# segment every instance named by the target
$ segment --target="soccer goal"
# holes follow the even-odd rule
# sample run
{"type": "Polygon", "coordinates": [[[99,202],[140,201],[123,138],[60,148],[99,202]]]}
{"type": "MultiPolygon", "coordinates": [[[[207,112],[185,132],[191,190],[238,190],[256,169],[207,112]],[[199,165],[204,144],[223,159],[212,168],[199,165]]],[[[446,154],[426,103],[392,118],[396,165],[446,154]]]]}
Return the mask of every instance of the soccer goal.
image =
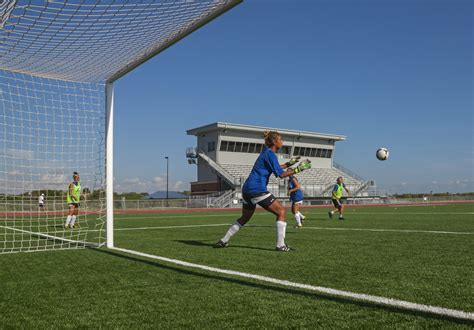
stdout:
{"type": "Polygon", "coordinates": [[[0,0],[0,253],[5,253],[106,246],[113,247],[113,83],[125,74],[237,4],[242,0],[143,0],[139,1],[115,0],[96,1],[82,0],[50,0],[46,1],[0,0]],[[71,203],[73,212],[77,207],[78,215],[69,217],[71,203]],[[81,179],[72,176],[75,171],[81,179]]]}

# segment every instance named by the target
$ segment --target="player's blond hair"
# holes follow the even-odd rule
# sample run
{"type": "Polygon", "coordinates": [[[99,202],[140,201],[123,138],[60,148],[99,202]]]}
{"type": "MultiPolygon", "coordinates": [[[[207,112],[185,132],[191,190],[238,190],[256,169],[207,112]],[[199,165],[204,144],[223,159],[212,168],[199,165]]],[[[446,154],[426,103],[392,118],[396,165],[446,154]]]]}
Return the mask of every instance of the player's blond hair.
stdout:
{"type": "Polygon", "coordinates": [[[265,145],[268,147],[272,147],[277,139],[282,137],[281,136],[280,133],[276,132],[278,131],[273,131],[265,130],[263,134],[265,142],[265,145]]]}

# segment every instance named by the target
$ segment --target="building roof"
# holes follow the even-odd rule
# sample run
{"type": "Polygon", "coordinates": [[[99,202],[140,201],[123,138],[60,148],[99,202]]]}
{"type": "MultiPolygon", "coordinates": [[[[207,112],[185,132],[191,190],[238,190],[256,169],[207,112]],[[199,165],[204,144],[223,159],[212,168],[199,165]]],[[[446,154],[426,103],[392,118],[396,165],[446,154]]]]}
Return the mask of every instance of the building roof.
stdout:
{"type": "Polygon", "coordinates": [[[333,140],[338,141],[346,140],[346,136],[341,135],[312,132],[285,129],[268,127],[238,124],[217,122],[211,124],[187,130],[187,134],[197,136],[201,134],[212,132],[219,130],[232,130],[252,132],[261,133],[265,130],[272,130],[277,131],[281,134],[286,136],[301,137],[320,138],[329,139],[333,140]]]}

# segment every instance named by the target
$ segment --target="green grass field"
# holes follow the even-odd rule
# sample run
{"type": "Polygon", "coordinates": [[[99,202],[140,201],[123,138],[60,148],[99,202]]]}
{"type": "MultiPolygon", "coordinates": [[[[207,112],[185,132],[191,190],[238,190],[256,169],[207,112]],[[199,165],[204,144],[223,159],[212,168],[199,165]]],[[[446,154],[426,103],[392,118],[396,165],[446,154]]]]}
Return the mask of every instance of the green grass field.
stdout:
{"type": "MultiPolygon", "coordinates": [[[[309,209],[304,212],[310,218],[301,230],[293,229],[294,221],[289,215],[286,242],[297,250],[289,253],[274,252],[275,235],[274,216],[260,212],[232,239],[227,249],[213,249],[212,245],[223,235],[238,213],[119,214],[115,220],[115,245],[119,247],[208,266],[266,276],[294,282],[397,299],[470,312],[474,312],[474,204],[463,205],[355,208],[346,210],[346,221],[328,220],[327,209],[309,209]]],[[[473,328],[473,323],[326,295],[249,279],[194,269],[100,248],[0,255],[0,328],[103,327],[112,328],[228,328],[375,328],[414,327],[473,328]]]]}

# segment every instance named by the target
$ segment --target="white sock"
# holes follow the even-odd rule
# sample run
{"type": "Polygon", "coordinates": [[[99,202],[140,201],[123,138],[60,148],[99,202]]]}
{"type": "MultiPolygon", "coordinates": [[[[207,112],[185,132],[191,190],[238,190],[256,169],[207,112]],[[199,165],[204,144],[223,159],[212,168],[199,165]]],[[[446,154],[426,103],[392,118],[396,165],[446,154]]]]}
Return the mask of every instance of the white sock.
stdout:
{"type": "Polygon", "coordinates": [[[276,221],[277,235],[277,247],[280,247],[285,246],[285,242],[286,230],[287,223],[284,221],[276,221]]]}
{"type": "Polygon", "coordinates": [[[222,241],[226,243],[230,240],[230,238],[238,232],[242,226],[237,221],[233,224],[232,224],[228,230],[225,235],[221,240],[222,241]]]}
{"type": "Polygon", "coordinates": [[[298,211],[297,214],[299,214],[300,218],[303,220],[306,218],[302,213],[298,211]]]}
{"type": "Polygon", "coordinates": [[[294,216],[296,221],[296,222],[298,226],[301,226],[301,218],[299,212],[297,214],[296,212],[294,216]]]}
{"type": "Polygon", "coordinates": [[[70,225],[73,226],[74,226],[76,220],[76,216],[74,214],[71,219],[70,225]]]}
{"type": "Polygon", "coordinates": [[[69,215],[68,214],[65,224],[65,226],[68,226],[71,220],[71,217],[73,216],[69,215]]]}

